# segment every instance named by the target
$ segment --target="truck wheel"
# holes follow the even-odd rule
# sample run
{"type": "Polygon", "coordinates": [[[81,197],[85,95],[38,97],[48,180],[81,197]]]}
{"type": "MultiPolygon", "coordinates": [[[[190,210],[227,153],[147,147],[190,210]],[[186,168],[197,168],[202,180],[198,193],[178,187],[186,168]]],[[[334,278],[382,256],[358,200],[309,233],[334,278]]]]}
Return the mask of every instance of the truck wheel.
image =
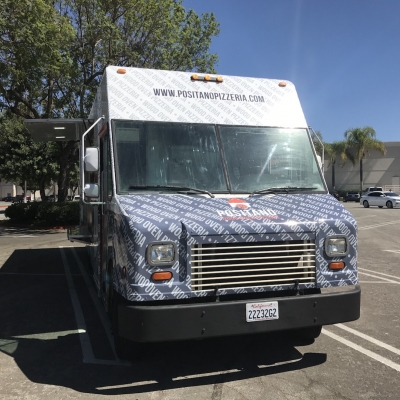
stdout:
{"type": "Polygon", "coordinates": [[[322,327],[323,326],[311,326],[313,327],[302,328],[295,331],[296,336],[302,339],[309,340],[313,340],[319,337],[321,333],[322,327]]]}
{"type": "Polygon", "coordinates": [[[111,292],[112,297],[111,302],[111,324],[112,332],[114,339],[114,344],[116,355],[122,360],[127,360],[140,357],[141,354],[143,354],[144,347],[141,343],[137,343],[130,340],[122,337],[119,335],[118,320],[118,305],[122,302],[120,295],[111,288],[111,292]]]}

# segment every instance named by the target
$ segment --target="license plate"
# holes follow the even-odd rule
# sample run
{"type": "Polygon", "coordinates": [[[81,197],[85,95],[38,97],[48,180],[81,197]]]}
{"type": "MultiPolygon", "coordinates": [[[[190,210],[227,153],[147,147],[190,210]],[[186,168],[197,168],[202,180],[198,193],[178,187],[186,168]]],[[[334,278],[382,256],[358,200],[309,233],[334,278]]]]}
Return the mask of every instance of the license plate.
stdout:
{"type": "Polygon", "coordinates": [[[246,322],[254,322],[270,320],[279,319],[279,313],[278,304],[277,300],[272,302],[248,303],[246,305],[246,322]]]}

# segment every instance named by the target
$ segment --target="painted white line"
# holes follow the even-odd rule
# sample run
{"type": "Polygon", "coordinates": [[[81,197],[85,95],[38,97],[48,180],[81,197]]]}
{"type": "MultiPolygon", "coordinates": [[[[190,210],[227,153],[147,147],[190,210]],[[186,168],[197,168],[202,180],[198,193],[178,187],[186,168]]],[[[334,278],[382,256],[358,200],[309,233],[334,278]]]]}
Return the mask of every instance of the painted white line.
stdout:
{"type": "Polygon", "coordinates": [[[400,252],[400,250],[383,250],[383,251],[396,253],[399,254],[400,252]]]}
{"type": "Polygon", "coordinates": [[[376,345],[392,352],[398,355],[400,355],[400,350],[392,346],[378,340],[368,335],[362,333],[356,330],[339,323],[334,325],[336,326],[351,333],[364,339],[376,345]]]}
{"type": "Polygon", "coordinates": [[[359,284],[390,284],[391,282],[375,281],[360,281],[359,279],[359,284]]]}
{"type": "Polygon", "coordinates": [[[335,334],[323,328],[322,333],[337,341],[375,360],[399,372],[400,372],[400,365],[395,363],[392,361],[378,354],[364,348],[354,343],[335,334]]]}
{"type": "MultiPolygon", "coordinates": [[[[85,269],[74,248],[71,248],[72,252],[77,263],[84,280],[93,302],[95,306],[101,321],[105,332],[116,359],[117,360],[113,362],[118,364],[115,365],[121,365],[130,366],[132,363],[125,361],[121,360],[117,357],[114,345],[114,341],[111,332],[111,328],[110,323],[106,315],[103,307],[95,291],[88,275],[87,274],[85,269]]],[[[95,361],[100,361],[99,359],[95,361]]]]}
{"type": "Polygon", "coordinates": [[[367,216],[363,216],[357,217],[357,221],[359,219],[365,218],[376,217],[376,215],[365,215],[367,216]]]}
{"type": "Polygon", "coordinates": [[[104,390],[119,389],[135,387],[139,387],[152,384],[152,385],[157,384],[160,382],[153,380],[155,381],[144,381],[131,383],[118,385],[112,386],[96,387],[97,390],[104,390]]]}
{"type": "Polygon", "coordinates": [[[400,284],[400,282],[399,281],[395,281],[375,275],[366,273],[361,271],[358,271],[359,273],[360,274],[368,276],[379,279],[383,280],[387,282],[396,284],[400,284]]]}
{"type": "Polygon", "coordinates": [[[376,274],[400,280],[400,277],[399,276],[395,276],[387,274],[373,270],[371,270],[363,268],[359,268],[358,270],[371,272],[376,274]]]}
{"type": "Polygon", "coordinates": [[[59,337],[66,336],[72,334],[76,334],[85,333],[85,331],[80,329],[76,329],[76,330],[53,332],[42,333],[23,335],[13,336],[13,338],[22,339],[30,339],[49,340],[53,340],[58,338],[59,337]]]}
{"type": "Polygon", "coordinates": [[[92,363],[94,360],[94,356],[91,344],[90,339],[87,333],[86,325],[81,307],[79,301],[77,293],[75,289],[72,277],[66,256],[64,250],[61,245],[59,248],[60,250],[64,268],[67,280],[68,287],[74,311],[78,329],[81,333],[79,335],[80,342],[83,355],[83,363],[92,363]]]}
{"type": "Polygon", "coordinates": [[[394,221],[385,222],[377,224],[376,224],[363,227],[359,227],[358,230],[362,230],[373,229],[373,228],[385,226],[393,224],[400,224],[400,221],[398,220],[394,221]]]}

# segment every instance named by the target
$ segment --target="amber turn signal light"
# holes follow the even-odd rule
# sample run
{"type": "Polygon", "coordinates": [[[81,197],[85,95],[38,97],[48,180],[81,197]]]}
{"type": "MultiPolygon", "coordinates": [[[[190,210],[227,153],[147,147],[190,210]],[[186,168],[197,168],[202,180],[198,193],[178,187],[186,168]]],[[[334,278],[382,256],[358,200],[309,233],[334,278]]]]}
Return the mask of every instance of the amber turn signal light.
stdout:
{"type": "Polygon", "coordinates": [[[125,74],[126,73],[126,69],[120,68],[118,70],[117,68],[117,73],[120,74],[125,74]]]}
{"type": "Polygon", "coordinates": [[[152,273],[152,277],[153,281],[167,281],[171,279],[172,277],[172,272],[168,271],[161,271],[157,272],[152,273]]]}
{"type": "Polygon", "coordinates": [[[345,263],[343,262],[332,262],[329,264],[329,268],[332,270],[340,270],[344,268],[345,267],[345,263]]]}

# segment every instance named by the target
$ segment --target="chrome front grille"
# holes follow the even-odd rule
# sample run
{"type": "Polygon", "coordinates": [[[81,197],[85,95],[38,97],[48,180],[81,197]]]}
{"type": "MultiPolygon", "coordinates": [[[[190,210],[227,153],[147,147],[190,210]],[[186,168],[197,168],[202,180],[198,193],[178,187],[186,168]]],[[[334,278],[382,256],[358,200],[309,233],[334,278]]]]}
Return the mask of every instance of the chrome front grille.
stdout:
{"type": "Polygon", "coordinates": [[[226,243],[194,245],[191,248],[191,279],[192,291],[197,291],[221,289],[266,286],[288,285],[293,286],[296,282],[308,284],[315,283],[316,270],[315,265],[315,240],[300,240],[298,241],[272,242],[244,243],[226,243]]]}

